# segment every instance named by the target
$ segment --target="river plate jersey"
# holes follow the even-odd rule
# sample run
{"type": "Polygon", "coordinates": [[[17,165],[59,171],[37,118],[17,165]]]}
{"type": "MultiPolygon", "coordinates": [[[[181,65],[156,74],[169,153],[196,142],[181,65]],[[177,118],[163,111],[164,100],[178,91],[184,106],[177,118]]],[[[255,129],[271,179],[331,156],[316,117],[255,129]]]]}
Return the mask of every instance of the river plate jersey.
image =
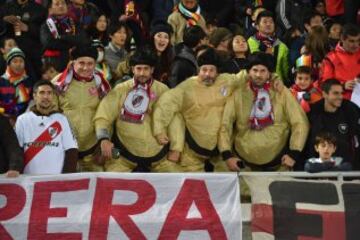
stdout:
{"type": "Polygon", "coordinates": [[[76,140],[73,135],[67,118],[63,114],[57,113],[52,114],[49,116],[38,116],[33,111],[22,114],[22,115],[18,117],[15,128],[19,143],[24,151],[24,174],[58,174],[62,172],[66,150],[74,148],[78,148],[76,140]]]}

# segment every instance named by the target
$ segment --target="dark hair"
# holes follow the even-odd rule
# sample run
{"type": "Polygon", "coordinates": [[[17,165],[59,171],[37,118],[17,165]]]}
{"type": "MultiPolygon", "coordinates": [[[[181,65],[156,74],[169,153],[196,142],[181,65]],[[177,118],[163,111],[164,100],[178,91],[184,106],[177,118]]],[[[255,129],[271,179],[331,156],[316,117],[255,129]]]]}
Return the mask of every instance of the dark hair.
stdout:
{"type": "Polygon", "coordinates": [[[333,86],[338,85],[342,86],[341,82],[339,80],[335,79],[326,79],[328,80],[324,80],[326,81],[322,83],[321,88],[322,91],[328,94],[330,90],[332,87],[333,86]]]}
{"type": "Polygon", "coordinates": [[[5,45],[6,41],[11,40],[11,39],[15,41],[16,42],[15,38],[13,37],[6,36],[6,37],[1,38],[0,43],[0,48],[5,48],[5,45]]]}
{"type": "Polygon", "coordinates": [[[50,81],[44,80],[40,80],[36,82],[33,87],[33,93],[37,93],[36,92],[40,86],[44,86],[46,85],[51,87],[53,91],[55,91],[55,87],[50,81]]]}
{"type": "Polygon", "coordinates": [[[310,25],[310,21],[317,16],[319,16],[321,19],[321,14],[316,12],[317,11],[310,11],[309,13],[308,11],[306,15],[305,13],[304,20],[304,25],[306,24],[310,25]]]}
{"type": "Polygon", "coordinates": [[[275,21],[273,13],[270,11],[267,10],[260,12],[257,17],[256,20],[256,22],[255,22],[257,26],[260,22],[262,17],[263,18],[266,17],[270,17],[274,20],[272,21],[275,21]]]}
{"type": "Polygon", "coordinates": [[[99,12],[99,15],[96,15],[96,17],[91,18],[91,22],[87,29],[87,32],[91,39],[98,39],[103,41],[108,42],[108,38],[109,20],[104,12],[99,12]],[[100,32],[96,27],[98,21],[100,17],[105,16],[107,24],[107,26],[104,32],[100,32]]]}
{"type": "Polygon", "coordinates": [[[315,141],[314,145],[317,146],[322,143],[326,142],[332,144],[336,147],[337,145],[337,140],[335,136],[332,133],[328,132],[321,132],[315,136],[315,141]]]}
{"type": "Polygon", "coordinates": [[[60,72],[56,69],[56,65],[54,63],[48,62],[46,62],[42,65],[41,69],[41,73],[44,73],[52,68],[53,68],[57,71],[60,72]]]}
{"type": "Polygon", "coordinates": [[[311,76],[312,76],[312,71],[311,67],[307,66],[301,66],[297,68],[296,67],[295,74],[295,79],[297,76],[297,74],[307,74],[311,76]]]}
{"type": "MultiPolygon", "coordinates": [[[[53,1],[54,0],[48,0],[47,5],[47,9],[50,9],[52,5],[53,1]]],[[[67,0],[64,0],[65,3],[68,7],[69,4],[67,0]]]]}
{"type": "Polygon", "coordinates": [[[124,28],[126,32],[127,36],[128,39],[129,37],[129,30],[128,25],[124,22],[114,22],[111,24],[110,25],[108,29],[109,35],[113,35],[122,28],[124,28]]]}
{"type": "Polygon", "coordinates": [[[349,36],[358,36],[360,33],[360,29],[357,25],[349,23],[347,24],[345,24],[342,29],[341,36],[346,39],[349,36]]]}
{"type": "Polygon", "coordinates": [[[269,72],[274,72],[276,64],[275,63],[275,59],[273,55],[259,51],[258,51],[249,55],[248,59],[248,63],[246,67],[247,70],[249,71],[253,66],[258,65],[262,65],[266,67],[267,68],[269,72]]]}
{"type": "Polygon", "coordinates": [[[204,31],[200,26],[196,25],[185,29],[183,37],[183,43],[190,48],[194,48],[195,47],[199,44],[202,39],[206,37],[206,33],[204,31]]]}

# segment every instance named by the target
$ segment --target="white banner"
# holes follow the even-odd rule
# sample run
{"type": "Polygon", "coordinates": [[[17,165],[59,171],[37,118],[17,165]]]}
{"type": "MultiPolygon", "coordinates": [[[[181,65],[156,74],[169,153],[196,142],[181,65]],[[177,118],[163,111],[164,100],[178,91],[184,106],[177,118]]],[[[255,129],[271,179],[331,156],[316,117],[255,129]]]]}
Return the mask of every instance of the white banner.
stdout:
{"type": "Polygon", "coordinates": [[[74,240],[89,239],[93,240],[148,239],[241,239],[241,217],[238,179],[236,174],[180,174],[95,173],[78,173],[80,174],[41,176],[22,176],[16,179],[0,178],[0,240],[16,239],[68,239],[74,240]]]}

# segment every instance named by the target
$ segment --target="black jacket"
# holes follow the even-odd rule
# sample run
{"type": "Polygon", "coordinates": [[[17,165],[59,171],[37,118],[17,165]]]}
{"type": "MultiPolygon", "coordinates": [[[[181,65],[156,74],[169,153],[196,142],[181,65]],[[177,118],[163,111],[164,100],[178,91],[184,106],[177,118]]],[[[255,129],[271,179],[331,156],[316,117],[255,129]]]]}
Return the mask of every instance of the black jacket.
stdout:
{"type": "Polygon", "coordinates": [[[196,59],[194,54],[195,54],[193,50],[182,43],[179,43],[175,48],[175,57],[171,67],[170,76],[168,81],[170,86],[168,87],[173,88],[180,83],[186,79],[197,74],[197,69],[198,67],[196,59]]]}
{"type": "Polygon", "coordinates": [[[324,99],[312,105],[308,116],[311,127],[307,147],[308,158],[318,156],[314,149],[314,144],[316,136],[321,132],[330,132],[337,138],[337,148],[334,156],[342,157],[344,161],[351,162],[355,169],[359,169],[359,145],[358,141],[360,134],[360,130],[359,119],[360,121],[359,109],[355,104],[347,100],[343,100],[341,107],[334,113],[325,112],[324,107],[324,99]]]}
{"type": "Polygon", "coordinates": [[[0,114],[0,173],[5,173],[9,170],[16,170],[21,172],[23,168],[23,153],[20,147],[15,133],[7,118],[0,114]]]}
{"type": "Polygon", "coordinates": [[[215,19],[217,23],[217,26],[222,27],[227,27],[228,25],[233,19],[231,19],[234,14],[233,15],[234,8],[234,4],[235,6],[234,0],[221,0],[223,1],[215,0],[199,0],[199,2],[201,9],[201,13],[205,18],[207,20],[211,19],[215,19]]]}

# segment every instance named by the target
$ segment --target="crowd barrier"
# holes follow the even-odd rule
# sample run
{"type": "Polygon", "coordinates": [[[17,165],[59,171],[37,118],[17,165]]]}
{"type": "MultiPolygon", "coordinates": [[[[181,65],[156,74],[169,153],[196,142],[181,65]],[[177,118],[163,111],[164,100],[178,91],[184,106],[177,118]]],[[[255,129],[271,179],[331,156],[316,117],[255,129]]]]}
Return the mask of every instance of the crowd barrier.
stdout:
{"type": "Polygon", "coordinates": [[[311,174],[300,172],[242,172],[240,173],[176,173],[172,174],[120,173],[83,173],[60,175],[27,176],[11,179],[0,177],[0,240],[23,239],[149,239],[270,239],[320,239],[331,240],[360,239],[360,181],[356,180],[346,181],[346,179],[360,178],[360,172],[328,173],[311,174]],[[250,189],[252,203],[240,203],[240,195],[239,178],[243,178],[250,189]]]}

